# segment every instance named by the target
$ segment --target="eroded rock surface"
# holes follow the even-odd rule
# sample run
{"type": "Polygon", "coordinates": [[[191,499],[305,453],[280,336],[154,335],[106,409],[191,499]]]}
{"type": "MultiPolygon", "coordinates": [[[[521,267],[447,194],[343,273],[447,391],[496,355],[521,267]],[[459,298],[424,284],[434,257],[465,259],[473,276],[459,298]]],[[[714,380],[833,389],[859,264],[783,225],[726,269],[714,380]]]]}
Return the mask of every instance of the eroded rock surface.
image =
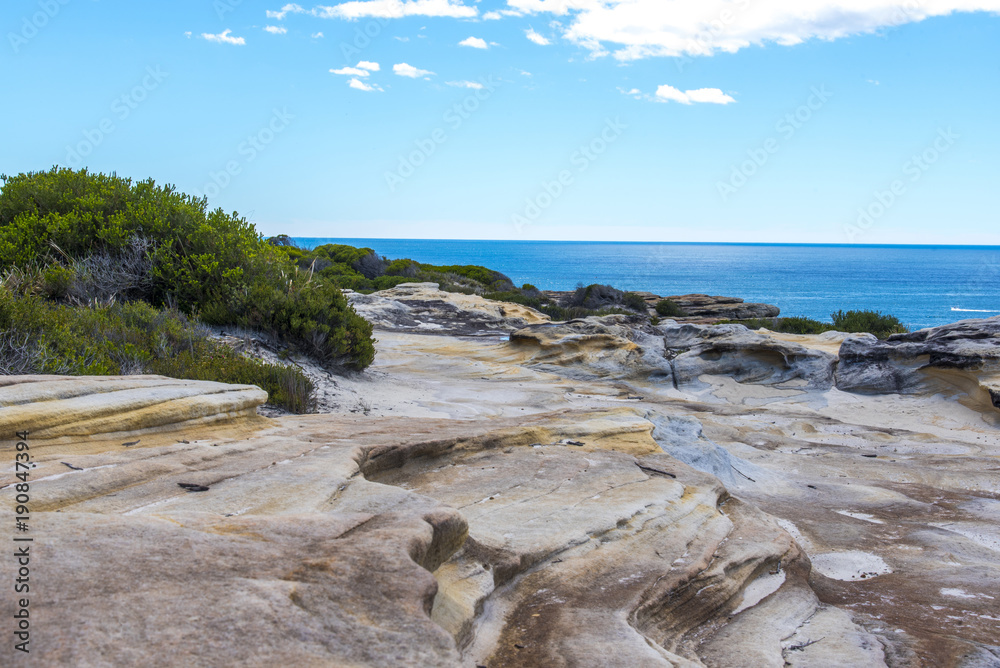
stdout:
{"type": "Polygon", "coordinates": [[[12,434],[16,431],[31,431],[36,437],[77,436],[176,427],[183,424],[225,422],[256,419],[256,408],[267,401],[267,394],[255,386],[233,385],[203,381],[179,380],[158,376],[103,377],[40,376],[0,376],[0,434],[12,434]]]}
{"type": "Polygon", "coordinates": [[[487,332],[508,332],[526,325],[549,321],[549,317],[531,308],[516,304],[488,300],[478,296],[440,291],[438,283],[406,283],[393,288],[366,295],[348,291],[348,299],[357,312],[379,328],[394,331],[421,331],[427,333],[475,335],[487,332]]]}
{"type": "Polygon", "coordinates": [[[792,342],[774,338],[764,333],[750,331],[742,325],[722,325],[708,326],[685,324],[663,327],[666,353],[672,360],[675,381],[679,386],[696,381],[700,375],[724,375],[738,382],[765,385],[777,385],[797,380],[810,388],[827,389],[833,385],[837,356],[792,342]]]}
{"type": "MultiPolygon", "coordinates": [[[[110,416],[133,412],[127,391],[103,415],[119,432],[70,435],[45,430],[46,383],[145,383],[163,379],[5,379],[9,407],[40,418],[32,427],[32,588],[33,647],[30,661],[14,655],[12,665],[192,665],[513,666],[993,666],[1000,662],[996,639],[1000,582],[1000,437],[978,410],[941,393],[860,395],[835,388],[823,371],[847,336],[800,337],[732,328],[635,327],[626,317],[523,327],[509,337],[464,337],[381,330],[375,367],[349,385],[351,394],[369,398],[371,411],[350,414],[346,403],[332,414],[261,419],[188,420],[151,426],[110,416]],[[685,356],[701,359],[691,381],[674,385],[670,366],[685,356]],[[192,493],[178,483],[208,488],[192,493]]],[[[13,477],[0,482],[0,521],[12,524],[13,477]]],[[[12,582],[13,559],[0,560],[0,578],[12,582]]],[[[12,597],[0,597],[0,616],[13,615],[12,597]]],[[[0,446],[13,462],[13,439],[0,446]]]]}
{"type": "Polygon", "coordinates": [[[677,304],[690,316],[706,318],[735,319],[768,318],[780,316],[780,309],[775,305],[756,303],[746,303],[740,298],[713,296],[698,294],[690,294],[666,297],[677,304]]]}
{"type": "Polygon", "coordinates": [[[862,393],[935,394],[960,395],[967,403],[987,412],[997,411],[996,416],[1000,420],[1000,316],[987,319],[974,319],[906,334],[893,335],[883,342],[870,336],[853,338],[845,342],[840,351],[840,363],[837,373],[837,386],[843,390],[862,393]]]}
{"type": "Polygon", "coordinates": [[[652,375],[664,378],[671,383],[672,368],[664,355],[662,341],[655,331],[647,331],[635,326],[634,319],[620,314],[601,317],[593,316],[566,322],[538,324],[517,330],[509,336],[512,347],[530,354],[528,363],[542,369],[549,368],[564,373],[596,377],[623,377],[652,375]]]}

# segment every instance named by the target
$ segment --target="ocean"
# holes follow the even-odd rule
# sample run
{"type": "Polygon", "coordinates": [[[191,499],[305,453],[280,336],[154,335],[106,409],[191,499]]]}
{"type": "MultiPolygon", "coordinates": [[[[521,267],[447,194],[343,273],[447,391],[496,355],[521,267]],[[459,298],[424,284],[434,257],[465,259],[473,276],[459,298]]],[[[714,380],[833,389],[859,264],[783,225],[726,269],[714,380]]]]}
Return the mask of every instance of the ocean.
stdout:
{"type": "Polygon", "coordinates": [[[935,326],[963,319],[1000,315],[1000,247],[759,244],[424,240],[296,238],[296,242],[306,248],[329,242],[372,248],[380,255],[433,264],[478,264],[504,273],[518,285],[529,282],[541,289],[570,290],[579,284],[604,283],[626,290],[641,290],[663,295],[698,293],[739,297],[746,301],[776,304],[785,316],[802,316],[830,322],[830,314],[838,310],[877,310],[894,315],[912,329],[935,326]]]}

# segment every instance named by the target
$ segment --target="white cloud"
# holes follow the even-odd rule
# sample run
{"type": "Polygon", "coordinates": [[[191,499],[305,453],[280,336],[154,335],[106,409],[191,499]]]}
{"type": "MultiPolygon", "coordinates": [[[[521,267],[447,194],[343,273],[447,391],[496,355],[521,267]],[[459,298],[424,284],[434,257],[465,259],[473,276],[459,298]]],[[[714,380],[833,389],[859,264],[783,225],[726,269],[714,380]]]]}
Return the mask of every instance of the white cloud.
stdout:
{"type": "Polygon", "coordinates": [[[235,45],[245,45],[245,39],[242,37],[231,37],[231,29],[227,29],[218,34],[201,33],[201,37],[206,40],[214,42],[235,45]]]}
{"type": "Polygon", "coordinates": [[[508,0],[509,9],[526,14],[546,13],[566,17],[563,36],[598,55],[606,53],[605,45],[610,45],[616,58],[630,60],[652,56],[711,55],[718,52],[734,52],[752,45],[772,44],[793,45],[812,39],[832,40],[959,12],[987,11],[1000,14],[1000,0],[811,0],[702,0],[696,3],[677,0],[508,0]]]}
{"type": "Polygon", "coordinates": [[[338,69],[330,69],[329,72],[333,74],[357,77],[368,77],[372,71],[380,71],[380,66],[378,63],[369,61],[361,61],[354,67],[345,67],[338,69]]]}
{"type": "Polygon", "coordinates": [[[330,69],[329,72],[333,74],[357,77],[367,77],[371,74],[367,70],[350,67],[345,67],[340,69],[330,69]]]}
{"type": "Polygon", "coordinates": [[[418,78],[435,74],[429,71],[420,69],[405,63],[401,63],[393,65],[393,72],[400,76],[411,78],[418,78]]]}
{"type": "Polygon", "coordinates": [[[684,91],[693,103],[704,103],[725,105],[737,102],[734,98],[717,88],[703,88],[684,91]]]}
{"type": "Polygon", "coordinates": [[[509,16],[518,17],[523,16],[524,12],[518,10],[506,9],[500,10],[488,11],[482,15],[482,20],[498,20],[509,16]]]}
{"type": "Polygon", "coordinates": [[[381,18],[400,18],[408,16],[420,16],[466,18],[475,18],[479,11],[474,7],[466,6],[462,0],[352,0],[331,6],[320,5],[308,10],[296,4],[285,5],[280,12],[268,11],[268,17],[281,19],[289,12],[307,14],[321,18],[336,18],[349,20],[372,17],[381,18]]]}
{"type": "Polygon", "coordinates": [[[524,70],[521,70],[520,73],[521,75],[530,77],[533,76],[532,73],[529,72],[524,70]]]}
{"type": "Polygon", "coordinates": [[[394,39],[399,41],[402,42],[407,42],[409,41],[409,37],[404,37],[394,36],[394,39]]]}
{"type": "Polygon", "coordinates": [[[481,38],[471,36],[458,43],[460,46],[464,46],[479,49],[487,49],[488,47],[486,41],[481,38]]]}
{"type": "MultiPolygon", "coordinates": [[[[668,85],[662,85],[657,88],[654,100],[665,102],[675,101],[687,105],[694,103],[729,104],[737,101],[717,88],[705,88],[683,91],[668,85]]],[[[635,96],[639,92],[636,88],[624,93],[635,96]]]]}
{"type": "Polygon", "coordinates": [[[355,78],[349,80],[348,84],[350,88],[368,92],[376,91],[383,92],[383,89],[379,86],[375,84],[367,84],[355,78]]]}
{"type": "Polygon", "coordinates": [[[321,32],[316,32],[311,35],[311,38],[316,39],[323,38],[325,33],[321,32]]]}
{"type": "Polygon", "coordinates": [[[533,28],[529,28],[525,33],[527,38],[531,41],[539,45],[545,46],[551,44],[550,40],[536,32],[533,28]]]}
{"type": "Polygon", "coordinates": [[[286,34],[288,30],[284,27],[268,25],[269,26],[265,26],[264,30],[272,34],[286,34]]]}
{"type": "Polygon", "coordinates": [[[270,19],[283,20],[289,12],[294,13],[301,13],[305,11],[299,4],[287,4],[279,11],[266,10],[266,16],[270,19]]]}
{"type": "Polygon", "coordinates": [[[190,39],[192,35],[192,33],[191,31],[187,31],[184,33],[185,37],[190,39]]]}
{"type": "Polygon", "coordinates": [[[462,80],[464,81],[452,81],[446,82],[446,85],[456,87],[468,88],[478,90],[484,88],[483,84],[476,82],[462,80]]]}

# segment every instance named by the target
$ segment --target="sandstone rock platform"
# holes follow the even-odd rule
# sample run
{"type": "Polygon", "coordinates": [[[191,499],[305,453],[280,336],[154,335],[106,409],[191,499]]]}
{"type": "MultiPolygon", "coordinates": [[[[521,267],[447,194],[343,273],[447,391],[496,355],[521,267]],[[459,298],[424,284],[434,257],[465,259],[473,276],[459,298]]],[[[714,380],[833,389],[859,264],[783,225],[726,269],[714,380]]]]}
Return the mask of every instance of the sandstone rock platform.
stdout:
{"type": "MultiPolygon", "coordinates": [[[[351,413],[346,400],[326,414],[263,419],[248,414],[261,397],[254,389],[201,387],[198,392],[159,378],[76,379],[6,378],[1,389],[8,431],[30,418],[32,523],[32,655],[10,665],[118,665],[573,666],[996,666],[1000,564],[1000,437],[985,408],[953,392],[847,392],[836,385],[839,347],[883,345],[838,335],[799,337],[725,328],[699,330],[668,322],[654,329],[611,318],[562,324],[488,325],[471,336],[379,329],[377,362],[365,375],[337,381],[328,391],[369,398],[370,410],[351,413]],[[58,403],[99,394],[102,419],[89,420],[58,403]],[[171,420],[146,421],[140,393],[161,394],[171,420]],[[685,375],[675,369],[685,354],[693,361],[685,375]]],[[[11,526],[13,486],[0,480],[1,520],[11,526]]],[[[984,343],[977,325],[966,325],[951,339],[984,343]]],[[[0,579],[12,581],[12,559],[0,560],[0,579]]],[[[0,446],[13,466],[13,433],[0,446]]],[[[13,614],[11,597],[0,597],[0,615],[13,614]]],[[[943,338],[927,333],[899,345],[943,338]]],[[[984,373],[972,362],[962,373],[984,373]]]]}

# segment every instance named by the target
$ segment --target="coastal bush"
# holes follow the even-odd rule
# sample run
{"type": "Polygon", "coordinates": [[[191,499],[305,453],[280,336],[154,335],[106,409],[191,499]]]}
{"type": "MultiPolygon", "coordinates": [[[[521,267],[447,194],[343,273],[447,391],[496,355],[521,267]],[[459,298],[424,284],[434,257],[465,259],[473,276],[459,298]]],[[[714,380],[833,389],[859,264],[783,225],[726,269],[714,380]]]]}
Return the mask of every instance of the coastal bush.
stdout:
{"type": "Polygon", "coordinates": [[[370,250],[343,245],[323,245],[309,258],[324,257],[331,266],[319,272],[297,270],[295,262],[308,256],[285,235],[263,241],[252,224],[238,214],[207,210],[207,200],[179,193],[171,186],[158,186],[151,180],[136,182],[116,176],[57,168],[48,171],[4,177],[0,195],[0,268],[26,290],[73,303],[144,300],[156,307],[170,307],[212,324],[255,326],[269,333],[283,343],[312,354],[328,364],[363,370],[375,357],[370,325],[355,314],[338,288],[339,282],[321,278],[340,264],[361,280],[381,275],[382,260],[370,250]],[[26,281],[38,267],[49,267],[41,277],[26,281]],[[8,271],[15,268],[22,273],[16,277],[8,271]]]}
{"type": "Polygon", "coordinates": [[[312,407],[313,384],[297,367],[271,364],[242,356],[231,348],[209,338],[208,331],[177,310],[157,309],[144,302],[91,306],[73,306],[55,303],[37,295],[16,295],[6,288],[0,288],[0,374],[123,375],[150,373],[190,379],[256,385],[268,392],[270,402],[294,412],[306,412],[312,407]]]}
{"type": "Polygon", "coordinates": [[[834,326],[838,331],[854,333],[870,333],[881,339],[885,339],[892,334],[909,332],[907,328],[894,316],[876,311],[840,311],[831,314],[834,326]]]}
{"type": "Polygon", "coordinates": [[[568,304],[558,305],[534,286],[526,283],[518,289],[505,274],[477,265],[452,265],[440,266],[416,262],[412,260],[380,258],[384,269],[383,274],[373,279],[367,277],[358,270],[364,257],[377,257],[372,249],[358,248],[340,244],[325,244],[309,251],[289,245],[291,240],[273,237],[267,242],[287,256],[295,258],[298,267],[307,272],[312,270],[322,278],[342,288],[366,293],[412,282],[436,282],[443,291],[479,295],[491,300],[515,303],[537,309],[555,320],[561,320],[613,314],[632,314],[648,310],[640,295],[620,291],[610,286],[591,286],[589,293],[583,285],[579,286],[578,294],[587,293],[582,299],[572,298],[568,304]],[[332,262],[329,266],[320,265],[318,257],[332,262]],[[584,305],[589,296],[591,306],[584,305]]]}
{"type": "Polygon", "coordinates": [[[624,292],[609,285],[593,284],[586,286],[578,286],[570,297],[567,305],[573,307],[582,307],[588,309],[599,309],[621,304],[623,303],[624,292]]]}
{"type": "Polygon", "coordinates": [[[490,300],[514,303],[537,309],[543,308],[542,300],[537,297],[532,297],[516,291],[507,291],[505,292],[484,293],[483,297],[490,300]]]}
{"type": "Polygon", "coordinates": [[[796,334],[817,334],[836,329],[829,324],[803,317],[785,317],[777,319],[778,325],[777,331],[796,334]]]}
{"type": "Polygon", "coordinates": [[[681,317],[685,315],[684,311],[674,302],[668,299],[660,299],[655,306],[655,310],[658,315],[662,317],[681,317]]]}
{"type": "Polygon", "coordinates": [[[642,313],[648,313],[648,306],[643,298],[639,294],[632,292],[625,292],[622,298],[622,302],[625,308],[642,313]]]}
{"type": "Polygon", "coordinates": [[[897,318],[874,311],[839,311],[831,315],[833,324],[802,317],[761,318],[740,320],[723,320],[717,324],[741,324],[751,329],[764,328],[776,332],[798,334],[818,334],[828,331],[837,331],[849,333],[870,333],[883,339],[894,333],[903,333],[908,331],[897,318]]]}
{"type": "Polygon", "coordinates": [[[474,282],[491,291],[504,291],[512,289],[514,285],[510,278],[500,272],[476,265],[458,265],[440,266],[420,264],[420,269],[433,274],[448,274],[474,282]]]}
{"type": "Polygon", "coordinates": [[[741,324],[752,330],[764,328],[776,332],[796,334],[817,334],[835,329],[834,325],[802,317],[782,317],[778,318],[758,318],[739,320],[720,320],[718,324],[741,324]]]}

